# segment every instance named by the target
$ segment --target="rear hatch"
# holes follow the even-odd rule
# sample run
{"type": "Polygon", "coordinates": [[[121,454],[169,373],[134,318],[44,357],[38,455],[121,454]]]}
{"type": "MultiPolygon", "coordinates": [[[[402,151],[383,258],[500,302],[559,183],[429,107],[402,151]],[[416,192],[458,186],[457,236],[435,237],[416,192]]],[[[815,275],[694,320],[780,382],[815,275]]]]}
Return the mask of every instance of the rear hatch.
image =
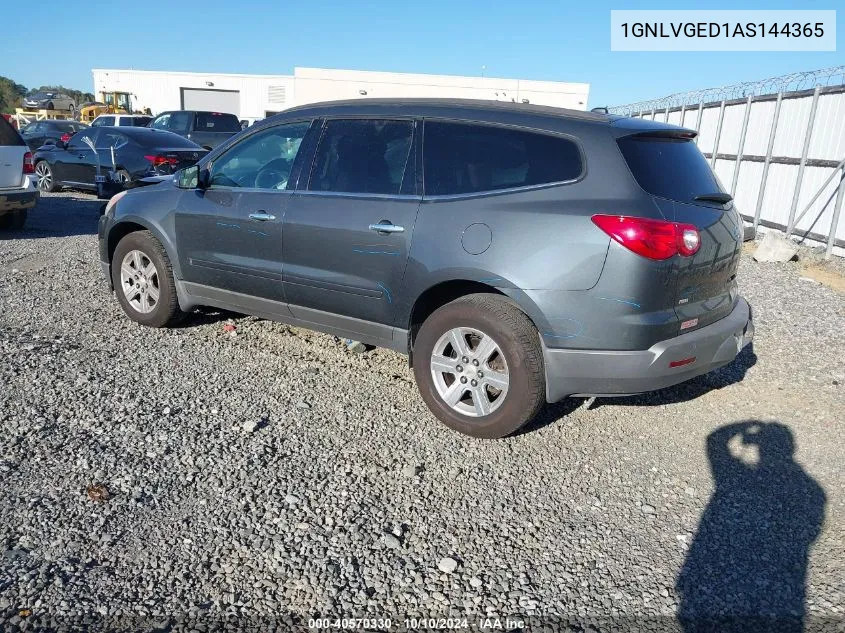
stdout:
{"type": "Polygon", "coordinates": [[[20,136],[4,118],[0,116],[0,189],[20,188],[22,186],[24,157],[28,148],[20,136]]]}
{"type": "Polygon", "coordinates": [[[618,144],[634,177],[642,188],[651,195],[666,220],[694,225],[699,231],[701,242],[699,250],[691,257],[674,256],[672,297],[675,312],[681,323],[681,329],[686,331],[712,323],[728,315],[733,308],[737,297],[736,273],[742,246],[742,221],[731,199],[693,140],[694,133],[677,128],[665,130],[652,130],[618,138],[618,144]]]}

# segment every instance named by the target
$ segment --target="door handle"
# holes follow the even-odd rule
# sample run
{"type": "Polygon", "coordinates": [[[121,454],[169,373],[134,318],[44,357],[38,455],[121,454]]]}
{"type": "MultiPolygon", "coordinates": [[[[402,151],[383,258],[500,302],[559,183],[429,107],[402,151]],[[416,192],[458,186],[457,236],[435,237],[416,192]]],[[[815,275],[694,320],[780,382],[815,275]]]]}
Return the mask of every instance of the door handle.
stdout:
{"type": "Polygon", "coordinates": [[[250,219],[264,222],[265,221],[270,221],[275,220],[275,216],[263,210],[248,214],[250,219]]]}
{"type": "Polygon", "coordinates": [[[376,232],[381,233],[400,233],[405,231],[404,226],[395,225],[389,222],[383,222],[385,223],[371,224],[369,225],[369,229],[376,232]]]}

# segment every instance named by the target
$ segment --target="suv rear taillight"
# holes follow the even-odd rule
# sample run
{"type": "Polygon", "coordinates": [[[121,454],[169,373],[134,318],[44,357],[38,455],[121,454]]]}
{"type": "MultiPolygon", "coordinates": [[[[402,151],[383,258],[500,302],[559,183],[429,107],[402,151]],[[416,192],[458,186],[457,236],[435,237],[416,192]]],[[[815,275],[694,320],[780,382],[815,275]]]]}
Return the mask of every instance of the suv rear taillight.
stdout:
{"type": "Polygon", "coordinates": [[[591,217],[593,222],[613,239],[636,254],[655,260],[666,260],[677,254],[684,256],[692,256],[699,250],[701,242],[699,231],[694,225],[643,218],[597,214],[591,217]]]}
{"type": "Polygon", "coordinates": [[[67,133],[65,133],[61,135],[60,140],[65,143],[67,143],[70,139],[71,138],[71,134],[67,133]]]}
{"type": "Polygon", "coordinates": [[[23,161],[22,174],[34,174],[33,156],[31,152],[26,152],[23,157],[23,161]]]}

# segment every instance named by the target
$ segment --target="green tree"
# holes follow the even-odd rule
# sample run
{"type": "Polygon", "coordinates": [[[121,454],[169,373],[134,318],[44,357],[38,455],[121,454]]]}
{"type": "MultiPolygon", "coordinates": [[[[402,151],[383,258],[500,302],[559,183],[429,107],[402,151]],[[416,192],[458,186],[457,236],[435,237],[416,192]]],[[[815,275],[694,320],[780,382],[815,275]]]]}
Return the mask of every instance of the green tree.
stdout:
{"type": "Polygon", "coordinates": [[[26,95],[27,91],[26,87],[0,75],[0,112],[5,113],[13,113],[15,109],[20,106],[22,97],[26,95]]]}

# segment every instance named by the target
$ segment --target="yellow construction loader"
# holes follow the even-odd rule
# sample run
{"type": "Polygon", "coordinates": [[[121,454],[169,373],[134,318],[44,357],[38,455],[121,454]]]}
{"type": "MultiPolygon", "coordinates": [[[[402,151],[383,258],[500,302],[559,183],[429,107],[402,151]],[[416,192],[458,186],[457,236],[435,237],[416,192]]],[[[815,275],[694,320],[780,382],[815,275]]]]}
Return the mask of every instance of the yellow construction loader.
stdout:
{"type": "Polygon", "coordinates": [[[102,114],[133,114],[131,97],[130,93],[120,92],[100,92],[100,101],[83,104],[78,108],[79,116],[79,120],[90,123],[98,116],[102,114]]]}

